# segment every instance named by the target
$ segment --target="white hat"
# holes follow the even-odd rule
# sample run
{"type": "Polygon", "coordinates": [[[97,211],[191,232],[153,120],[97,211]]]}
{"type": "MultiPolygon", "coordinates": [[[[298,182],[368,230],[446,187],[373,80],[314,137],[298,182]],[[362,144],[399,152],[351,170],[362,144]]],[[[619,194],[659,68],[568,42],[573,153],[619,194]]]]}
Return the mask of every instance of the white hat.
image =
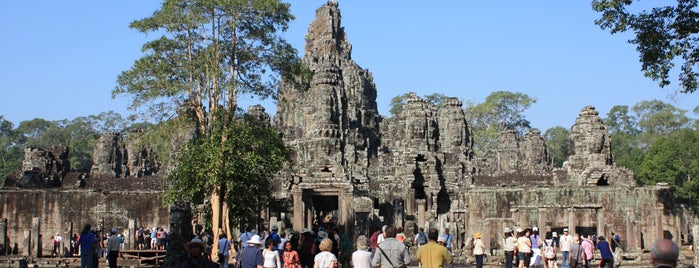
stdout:
{"type": "Polygon", "coordinates": [[[538,227],[534,226],[532,229],[532,231],[538,231],[538,227]]]}
{"type": "Polygon", "coordinates": [[[197,246],[201,247],[202,251],[207,248],[207,246],[202,240],[197,237],[195,237],[189,242],[185,243],[184,247],[186,251],[190,251],[192,246],[197,246]]]}
{"type": "Polygon", "coordinates": [[[438,240],[436,241],[441,242],[447,243],[445,242],[447,242],[447,238],[444,236],[439,236],[438,240]]]}
{"type": "Polygon", "coordinates": [[[556,232],[552,232],[552,237],[558,237],[558,233],[556,232]]]}
{"type": "Polygon", "coordinates": [[[509,227],[505,227],[504,229],[504,233],[509,233],[513,231],[509,228],[509,227]]]}
{"type": "Polygon", "coordinates": [[[568,228],[564,228],[563,231],[563,232],[567,232],[570,230],[568,228]]]}
{"type": "Polygon", "coordinates": [[[253,244],[260,245],[262,244],[261,239],[259,235],[253,235],[248,242],[249,244],[253,244]]]}
{"type": "Polygon", "coordinates": [[[522,228],[517,228],[516,231],[518,233],[522,232],[523,231],[522,228]]]}

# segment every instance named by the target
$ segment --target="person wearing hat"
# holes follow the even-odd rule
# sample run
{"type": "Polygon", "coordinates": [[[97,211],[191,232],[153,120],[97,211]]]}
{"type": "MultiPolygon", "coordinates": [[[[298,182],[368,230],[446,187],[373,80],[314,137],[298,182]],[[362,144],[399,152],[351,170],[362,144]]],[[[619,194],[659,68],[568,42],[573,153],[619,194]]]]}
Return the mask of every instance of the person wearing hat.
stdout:
{"type": "Polygon", "coordinates": [[[505,268],[512,268],[514,259],[515,251],[517,244],[517,240],[513,235],[513,234],[512,230],[508,227],[507,226],[504,230],[504,234],[505,238],[504,241],[503,246],[505,257],[505,268]]]}
{"type": "Polygon", "coordinates": [[[486,250],[484,242],[482,240],[482,235],[479,231],[474,234],[473,249],[473,255],[475,256],[476,260],[476,267],[478,268],[482,268],[483,266],[483,261],[485,254],[485,250],[486,250]]]}
{"type": "Polygon", "coordinates": [[[197,237],[195,237],[189,242],[185,243],[184,248],[189,254],[189,258],[180,264],[179,268],[214,268],[218,267],[218,265],[204,256],[203,254],[208,246],[207,247],[206,243],[197,237]]]}
{"type": "Polygon", "coordinates": [[[237,261],[241,263],[240,268],[263,268],[263,261],[262,252],[260,248],[262,244],[262,241],[259,235],[253,235],[248,241],[248,245],[240,250],[237,255],[235,259],[237,265],[237,261]]]}
{"type": "Polygon", "coordinates": [[[111,228],[109,237],[107,240],[107,258],[109,265],[110,268],[116,268],[117,266],[117,260],[119,253],[120,243],[120,239],[117,235],[117,229],[115,228],[111,228]]]}
{"type": "Polygon", "coordinates": [[[273,246],[273,250],[278,251],[279,249],[279,247],[282,242],[281,238],[278,233],[278,228],[275,224],[275,226],[272,226],[271,232],[269,235],[274,242],[273,246]]]}
{"type": "Polygon", "coordinates": [[[561,267],[564,268],[569,268],[569,259],[572,241],[573,241],[572,237],[569,233],[569,229],[568,228],[564,228],[563,230],[563,234],[559,237],[559,240],[560,250],[562,254],[562,263],[561,267]]]}

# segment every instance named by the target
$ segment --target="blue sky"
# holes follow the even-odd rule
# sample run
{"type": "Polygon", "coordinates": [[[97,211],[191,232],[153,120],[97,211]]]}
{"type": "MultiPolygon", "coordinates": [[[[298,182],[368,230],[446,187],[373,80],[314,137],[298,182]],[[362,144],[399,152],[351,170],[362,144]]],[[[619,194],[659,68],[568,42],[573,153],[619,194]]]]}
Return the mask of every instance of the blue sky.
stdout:
{"type": "MultiPolygon", "coordinates": [[[[675,85],[662,89],[653,81],[642,76],[636,48],[626,42],[630,34],[612,35],[593,24],[598,15],[591,10],[590,1],[507,1],[494,3],[489,1],[339,1],[343,25],[353,48],[352,58],[362,67],[372,72],[377,86],[379,111],[383,115],[388,115],[390,98],[411,91],[423,96],[436,92],[480,104],[490,92],[501,90],[524,93],[538,100],[525,114],[533,126],[543,131],[557,125],[570,128],[582,107],[594,105],[603,117],[615,105],[633,105],[644,100],[658,99],[689,111],[686,115],[695,118],[691,111],[699,102],[696,95],[677,94],[675,85]]],[[[127,115],[128,97],[110,98],[120,72],[129,68],[142,54],[140,50],[143,43],[158,36],[145,35],[127,27],[131,21],[149,16],[159,7],[160,1],[127,0],[113,1],[28,1],[12,0],[4,3],[0,13],[0,25],[4,25],[4,42],[0,42],[0,50],[3,54],[0,63],[0,115],[17,124],[22,121],[40,117],[48,120],[71,119],[111,110],[127,115]]],[[[287,39],[302,53],[305,34],[317,8],[326,2],[321,0],[291,1],[293,14],[297,17],[286,34],[287,39]]],[[[264,104],[270,114],[274,114],[275,106],[270,100],[264,104]]],[[[258,101],[243,97],[242,105],[247,106],[258,101]]]]}

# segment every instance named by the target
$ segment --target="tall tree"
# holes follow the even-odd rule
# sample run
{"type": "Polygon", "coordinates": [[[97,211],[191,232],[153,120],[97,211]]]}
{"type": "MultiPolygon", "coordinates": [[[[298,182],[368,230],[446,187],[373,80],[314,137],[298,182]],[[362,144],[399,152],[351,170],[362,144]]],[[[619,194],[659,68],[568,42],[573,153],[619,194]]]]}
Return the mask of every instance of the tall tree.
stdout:
{"type": "Polygon", "coordinates": [[[636,174],[637,178],[642,185],[653,185],[659,182],[664,182],[675,188],[678,197],[684,201],[688,201],[693,205],[697,205],[699,188],[697,181],[699,174],[699,132],[690,128],[685,128],[674,132],[670,135],[661,137],[654,142],[650,147],[641,165],[640,169],[636,174]]]}
{"type": "Polygon", "coordinates": [[[113,97],[124,94],[132,96],[133,101],[130,108],[147,107],[151,115],[164,116],[173,114],[178,107],[187,106],[195,111],[201,133],[205,133],[209,123],[214,120],[215,111],[220,108],[235,110],[238,95],[248,93],[264,97],[274,96],[274,89],[280,78],[279,73],[290,75],[299,62],[294,48],[281,37],[280,33],[287,30],[289,21],[295,18],[290,13],[290,5],[277,0],[166,0],[152,16],[131,23],[130,27],[142,32],[165,33],[162,37],[146,43],[142,48],[147,54],[136,61],[130,69],[121,73],[118,78],[118,84],[113,92],[113,97]]]}
{"type": "Polygon", "coordinates": [[[470,120],[474,138],[474,149],[477,153],[482,155],[493,149],[497,146],[498,140],[501,131],[508,130],[515,130],[520,136],[531,128],[530,123],[523,114],[537,100],[523,93],[504,91],[495,91],[486,97],[485,102],[476,105],[468,101],[464,110],[467,118],[470,120]]]}
{"type": "MultiPolygon", "coordinates": [[[[390,108],[389,112],[394,116],[399,114],[403,109],[404,105],[406,105],[408,100],[412,95],[416,95],[416,93],[411,91],[407,93],[393,97],[391,100],[390,105],[389,103],[390,108]]],[[[423,99],[435,105],[438,109],[442,107],[448,96],[438,93],[434,93],[427,95],[423,96],[423,99]]]]}
{"type": "Polygon", "coordinates": [[[603,13],[601,17],[594,22],[603,29],[607,29],[613,34],[632,30],[636,36],[628,42],[636,45],[642,70],[647,77],[659,82],[660,87],[664,87],[671,84],[669,76],[671,70],[675,67],[675,63],[682,63],[679,72],[680,91],[684,93],[694,93],[699,85],[698,77],[699,47],[699,13],[697,9],[697,0],[678,0],[667,3],[660,1],[652,3],[652,8],[638,7],[640,1],[628,0],[592,0],[593,10],[603,13]]]}
{"type": "MultiPolygon", "coordinates": [[[[144,33],[165,33],[162,37],[146,43],[142,48],[147,54],[136,61],[132,67],[120,75],[113,96],[125,94],[133,98],[132,108],[146,107],[154,115],[169,115],[180,109],[190,109],[194,112],[199,132],[204,143],[213,146],[208,154],[217,153],[206,159],[212,163],[180,161],[177,168],[185,169],[217,164],[228,158],[226,146],[238,138],[228,128],[235,129],[236,119],[228,115],[222,119],[216,117],[236,112],[238,94],[252,94],[263,97],[274,97],[274,90],[280,78],[289,78],[304,73],[295,49],[281,37],[281,32],[286,31],[290,20],[294,19],[290,12],[290,5],[277,0],[165,0],[160,8],[152,16],[132,22],[130,26],[144,33]],[[215,131],[233,134],[229,135],[216,135],[215,131]]],[[[223,216],[225,204],[231,204],[228,193],[229,187],[216,177],[221,174],[210,171],[190,174],[208,184],[214,235],[218,236],[220,231],[230,231],[229,220],[223,216]]],[[[249,168],[251,172],[265,172],[256,168],[249,168]]],[[[264,153],[268,151],[247,150],[247,152],[264,153]]],[[[223,178],[236,179],[240,178],[228,176],[223,178]]],[[[180,179],[186,179],[182,176],[172,175],[180,179]]]]}
{"type": "Polygon", "coordinates": [[[569,130],[561,126],[556,126],[546,130],[543,136],[546,141],[547,148],[553,163],[554,167],[562,167],[563,162],[567,160],[568,156],[568,138],[569,130]]]}
{"type": "Polygon", "coordinates": [[[5,119],[4,116],[0,115],[0,186],[3,185],[6,178],[13,173],[17,172],[21,168],[22,156],[22,148],[18,143],[18,137],[14,129],[13,123],[5,119]]]}
{"type": "Polygon", "coordinates": [[[260,212],[268,203],[271,193],[268,179],[281,169],[290,158],[290,152],[284,144],[277,131],[269,127],[262,127],[251,118],[235,118],[232,112],[218,114],[219,119],[212,127],[210,135],[191,141],[181,153],[177,160],[178,164],[168,179],[173,183],[165,195],[165,202],[181,201],[183,196],[197,204],[203,204],[213,191],[219,192],[218,196],[225,197],[217,200],[211,202],[220,202],[223,207],[223,219],[229,221],[231,225],[245,224],[257,222],[260,212]],[[221,140],[225,141],[221,147],[221,140]],[[185,163],[197,163],[191,165],[185,163]]]}

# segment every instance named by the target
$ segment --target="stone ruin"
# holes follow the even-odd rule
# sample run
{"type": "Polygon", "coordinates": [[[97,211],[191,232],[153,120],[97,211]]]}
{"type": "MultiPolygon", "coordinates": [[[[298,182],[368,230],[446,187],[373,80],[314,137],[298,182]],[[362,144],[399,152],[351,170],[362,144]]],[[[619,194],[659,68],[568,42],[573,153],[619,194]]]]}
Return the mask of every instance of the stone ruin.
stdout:
{"type": "Polygon", "coordinates": [[[120,133],[108,132],[101,135],[93,151],[92,159],[93,165],[89,176],[98,178],[135,177],[150,176],[158,172],[160,165],[158,158],[154,151],[141,143],[141,136],[142,132],[138,131],[130,132],[125,139],[120,133]]]}
{"type": "Polygon", "coordinates": [[[18,177],[14,182],[14,186],[22,188],[32,188],[55,187],[61,186],[63,179],[70,170],[70,162],[68,158],[69,154],[69,147],[65,145],[53,147],[47,150],[38,148],[26,147],[24,150],[24,159],[22,163],[22,168],[18,177]]]}
{"type": "MultiPolygon", "coordinates": [[[[299,231],[311,227],[315,219],[323,219],[354,235],[369,234],[384,224],[403,226],[410,237],[418,227],[450,228],[456,239],[455,253],[460,259],[469,254],[462,246],[475,232],[482,232],[487,247],[494,252],[502,249],[501,232],[506,227],[512,228],[537,226],[544,231],[559,231],[570,227],[572,234],[608,234],[613,231],[622,235],[622,247],[629,252],[647,249],[651,240],[669,235],[678,240],[688,235],[694,219],[674,203],[669,187],[636,187],[632,171],[614,165],[608,132],[594,107],[584,106],[570,131],[570,156],[561,168],[553,168],[544,139],[538,129],[532,129],[521,136],[513,131],[502,132],[497,147],[491,149],[492,155],[476,156],[473,149],[473,137],[460,99],[449,97],[441,108],[414,95],[410,96],[400,113],[391,118],[379,116],[376,102],[377,90],[370,71],[362,68],[350,58],[352,47],[340,22],[340,12],[337,2],[329,2],[319,8],[306,36],[304,62],[314,74],[309,89],[300,90],[284,80],[279,86],[277,112],[272,121],[261,105],[250,106],[248,115],[278,129],[284,140],[294,151],[291,167],[271,178],[276,205],[263,212],[264,219],[286,228],[299,231]]],[[[136,221],[151,225],[162,224],[164,216],[149,220],[148,210],[161,202],[153,192],[162,192],[162,188],[141,193],[124,190],[117,185],[88,186],[89,191],[80,191],[81,196],[75,197],[75,192],[41,192],[39,198],[57,207],[67,199],[81,200],[86,198],[99,205],[93,208],[64,206],[56,219],[49,218],[49,226],[107,215],[107,208],[115,213],[111,221],[124,227],[123,218],[139,217],[136,221]]],[[[104,133],[93,153],[92,177],[133,184],[139,180],[116,179],[157,173],[160,165],[150,150],[140,145],[138,133],[131,133],[125,138],[117,133],[104,133]]],[[[20,201],[35,193],[17,193],[5,191],[0,198],[10,209],[0,211],[1,216],[19,220],[11,225],[27,225],[31,218],[20,213],[27,210],[20,201]]],[[[187,125],[173,134],[172,159],[184,142],[198,135],[195,125],[187,125]]],[[[176,230],[191,217],[186,206],[176,205],[170,211],[178,216],[169,223],[176,230]]],[[[38,206],[31,208],[37,216],[55,213],[38,206]]],[[[182,230],[182,242],[191,235],[182,230]]],[[[147,185],[160,185],[155,180],[147,185]]],[[[164,214],[161,208],[154,215],[164,214]]]]}
{"type": "MultiPolygon", "coordinates": [[[[329,2],[316,10],[316,19],[309,25],[303,61],[314,74],[308,90],[297,90],[291,82],[282,82],[273,126],[279,129],[286,143],[294,149],[293,166],[273,178],[275,197],[281,205],[277,211],[269,211],[267,217],[278,219],[288,227],[298,231],[311,226],[314,219],[334,218],[340,227],[354,234],[370,234],[383,223],[404,226],[408,235],[417,227],[451,228],[457,236],[457,245],[461,245],[475,232],[483,232],[488,247],[494,250],[501,249],[500,234],[505,227],[515,228],[537,226],[548,232],[570,228],[575,235],[584,233],[606,235],[613,230],[627,238],[623,244],[627,250],[637,250],[648,246],[648,242],[669,232],[679,237],[688,235],[688,218],[674,206],[670,189],[666,187],[636,187],[632,172],[614,164],[607,130],[593,106],[583,107],[570,132],[570,156],[561,168],[553,168],[544,139],[538,129],[531,129],[522,136],[513,131],[503,131],[498,145],[489,156],[478,158],[473,152],[473,138],[461,102],[456,98],[448,98],[441,109],[414,95],[410,96],[400,113],[388,119],[378,115],[376,101],[377,91],[370,71],[360,67],[351,58],[351,45],[340,22],[340,13],[337,2],[329,2]]],[[[267,119],[258,106],[254,111],[256,118],[267,119]]],[[[465,253],[465,249],[459,249],[457,255],[465,253]]]]}

